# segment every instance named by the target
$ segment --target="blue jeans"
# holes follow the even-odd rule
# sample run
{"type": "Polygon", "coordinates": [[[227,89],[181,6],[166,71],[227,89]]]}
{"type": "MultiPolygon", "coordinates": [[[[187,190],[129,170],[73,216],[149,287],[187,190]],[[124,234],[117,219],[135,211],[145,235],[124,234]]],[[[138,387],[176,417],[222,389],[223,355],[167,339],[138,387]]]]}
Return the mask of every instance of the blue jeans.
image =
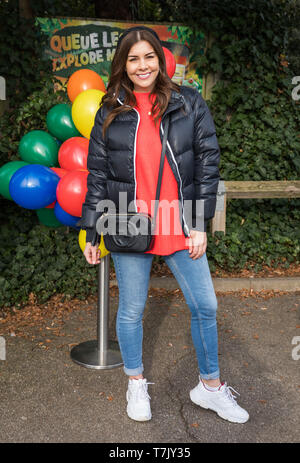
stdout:
{"type": "MultiPolygon", "coordinates": [[[[216,319],[217,301],[205,252],[200,258],[194,260],[189,257],[188,250],[182,250],[163,257],[176,279],[185,297],[186,302],[191,312],[191,335],[196,352],[200,375],[204,379],[215,379],[219,378],[218,353],[218,340],[216,319]]],[[[143,373],[142,353],[143,331],[142,319],[147,297],[152,261],[154,256],[151,254],[119,253],[111,253],[114,263],[119,290],[119,305],[116,324],[116,331],[124,364],[124,372],[128,375],[134,376],[143,373]]]]}

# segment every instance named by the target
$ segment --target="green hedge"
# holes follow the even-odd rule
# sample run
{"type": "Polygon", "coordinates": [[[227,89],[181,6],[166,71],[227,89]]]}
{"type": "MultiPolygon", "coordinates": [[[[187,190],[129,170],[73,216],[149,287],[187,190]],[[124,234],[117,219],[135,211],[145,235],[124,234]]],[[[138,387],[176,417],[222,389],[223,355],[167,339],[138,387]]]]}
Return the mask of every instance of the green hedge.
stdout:
{"type": "MultiPolygon", "coordinates": [[[[10,215],[6,218],[6,223],[1,228],[0,271],[0,306],[8,306],[27,303],[29,293],[35,293],[38,302],[44,302],[51,296],[55,294],[63,294],[67,297],[74,297],[83,298],[97,290],[97,271],[96,266],[92,266],[86,263],[78,243],[78,231],[64,226],[56,228],[47,227],[39,223],[35,211],[31,211],[21,208],[11,201],[9,205],[5,205],[5,213],[10,215]]],[[[3,221],[3,212],[0,212],[0,217],[3,221]]]]}
{"type": "Polygon", "coordinates": [[[291,263],[300,263],[300,199],[256,199],[243,200],[233,199],[227,203],[226,236],[221,232],[216,232],[214,236],[208,233],[208,247],[207,252],[211,270],[214,271],[220,268],[226,271],[239,271],[245,269],[259,272],[266,265],[272,268],[288,268],[291,263]]]}

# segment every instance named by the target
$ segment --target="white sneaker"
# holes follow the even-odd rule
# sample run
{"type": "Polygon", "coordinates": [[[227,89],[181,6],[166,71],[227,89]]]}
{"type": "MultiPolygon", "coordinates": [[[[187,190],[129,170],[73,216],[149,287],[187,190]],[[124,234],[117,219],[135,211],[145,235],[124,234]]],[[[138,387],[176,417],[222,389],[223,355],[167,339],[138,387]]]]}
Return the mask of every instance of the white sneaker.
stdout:
{"type": "Polygon", "coordinates": [[[249,417],[248,412],[238,405],[235,399],[237,397],[232,394],[231,390],[239,395],[237,391],[236,391],[225,383],[222,384],[217,391],[211,391],[206,388],[200,377],[200,382],[195,388],[190,391],[190,399],[196,404],[206,409],[210,409],[214,411],[222,418],[229,421],[237,423],[244,423],[248,421],[249,417]]]}
{"type": "Polygon", "coordinates": [[[130,418],[137,421],[147,421],[151,419],[150,397],[147,391],[148,388],[148,384],[154,384],[152,383],[147,383],[146,378],[137,380],[133,379],[129,379],[128,389],[126,394],[127,402],[127,413],[130,418]]]}

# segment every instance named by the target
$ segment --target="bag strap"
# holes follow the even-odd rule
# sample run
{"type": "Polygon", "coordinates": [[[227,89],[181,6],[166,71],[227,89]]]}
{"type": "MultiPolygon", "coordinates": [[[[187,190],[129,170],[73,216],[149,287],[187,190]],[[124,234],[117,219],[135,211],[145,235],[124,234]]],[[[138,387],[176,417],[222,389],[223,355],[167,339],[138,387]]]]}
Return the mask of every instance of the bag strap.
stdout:
{"type": "Polygon", "coordinates": [[[158,178],[157,185],[155,203],[155,209],[152,224],[152,232],[154,232],[157,212],[158,210],[160,193],[162,180],[163,168],[164,164],[167,141],[169,126],[169,116],[167,116],[166,119],[165,123],[163,136],[162,147],[160,163],[158,178]]]}

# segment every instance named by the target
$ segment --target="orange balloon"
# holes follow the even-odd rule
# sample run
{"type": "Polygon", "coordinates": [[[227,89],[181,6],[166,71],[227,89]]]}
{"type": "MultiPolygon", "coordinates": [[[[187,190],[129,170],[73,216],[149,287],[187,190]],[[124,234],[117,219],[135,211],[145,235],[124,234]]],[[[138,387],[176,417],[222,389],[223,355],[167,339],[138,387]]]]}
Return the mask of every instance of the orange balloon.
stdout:
{"type": "Polygon", "coordinates": [[[74,72],[69,78],[67,86],[67,90],[68,96],[72,103],[78,95],[82,92],[89,89],[96,89],[101,91],[106,92],[105,84],[99,74],[89,69],[84,69],[74,72]]]}

